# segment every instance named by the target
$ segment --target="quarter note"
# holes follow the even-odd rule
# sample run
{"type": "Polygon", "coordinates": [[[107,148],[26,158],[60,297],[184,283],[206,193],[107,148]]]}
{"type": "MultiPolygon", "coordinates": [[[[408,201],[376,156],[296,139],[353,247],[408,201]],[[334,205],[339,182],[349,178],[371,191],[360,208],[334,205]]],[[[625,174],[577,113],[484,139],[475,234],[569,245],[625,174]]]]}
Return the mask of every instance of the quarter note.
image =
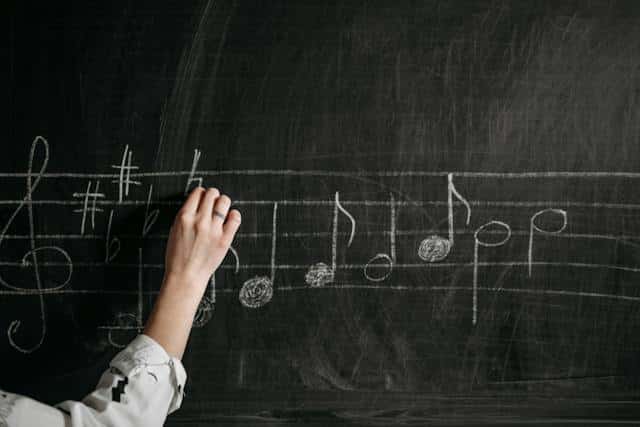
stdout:
{"type": "Polygon", "coordinates": [[[275,277],[276,263],[277,217],[278,203],[274,202],[272,214],[271,250],[270,267],[270,276],[254,276],[243,283],[239,293],[239,300],[244,307],[253,308],[257,308],[266,305],[272,299],[273,293],[273,288],[275,277]]]}

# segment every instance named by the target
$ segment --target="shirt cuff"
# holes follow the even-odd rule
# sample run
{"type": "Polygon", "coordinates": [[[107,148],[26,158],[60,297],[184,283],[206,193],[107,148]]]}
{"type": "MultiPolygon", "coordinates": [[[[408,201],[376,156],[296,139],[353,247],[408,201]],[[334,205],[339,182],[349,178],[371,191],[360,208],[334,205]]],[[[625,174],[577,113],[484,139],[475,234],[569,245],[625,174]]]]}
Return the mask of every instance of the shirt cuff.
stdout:
{"type": "Polygon", "coordinates": [[[174,394],[169,406],[169,413],[178,409],[181,405],[183,398],[187,375],[183,365],[179,359],[171,356],[167,353],[163,347],[150,337],[141,333],[123,350],[114,357],[109,366],[116,369],[126,376],[135,375],[143,369],[155,366],[167,365],[170,371],[169,380],[174,390],[174,394]]]}

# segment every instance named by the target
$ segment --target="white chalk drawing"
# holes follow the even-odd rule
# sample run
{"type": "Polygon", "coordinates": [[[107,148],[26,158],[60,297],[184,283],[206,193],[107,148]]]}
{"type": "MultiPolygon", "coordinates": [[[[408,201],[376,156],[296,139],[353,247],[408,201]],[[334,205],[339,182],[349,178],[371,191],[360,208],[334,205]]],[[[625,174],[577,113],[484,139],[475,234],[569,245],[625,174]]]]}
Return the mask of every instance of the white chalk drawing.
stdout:
{"type": "Polygon", "coordinates": [[[153,185],[150,185],[145,209],[145,213],[143,225],[142,230],[142,236],[145,237],[153,226],[157,220],[159,213],[159,209],[154,209],[150,210],[151,200],[153,189],[153,185]]]}
{"type": "Polygon", "coordinates": [[[39,305],[39,321],[40,334],[36,343],[30,346],[25,346],[17,343],[15,337],[22,325],[22,321],[17,319],[11,321],[7,329],[7,337],[10,345],[19,352],[27,354],[33,352],[42,346],[47,332],[46,313],[44,299],[44,291],[54,291],[63,289],[70,281],[73,274],[73,263],[67,251],[58,246],[36,246],[33,204],[33,193],[40,182],[46,170],[49,159],[49,147],[48,142],[43,136],[36,136],[31,145],[26,176],[26,192],[22,200],[9,217],[0,234],[0,250],[5,240],[6,234],[22,209],[26,206],[29,228],[29,251],[22,256],[18,265],[32,268],[35,281],[35,290],[23,288],[10,282],[0,274],[0,286],[13,291],[29,291],[29,294],[37,296],[39,305]],[[65,268],[67,273],[65,279],[59,282],[53,282],[49,287],[44,287],[41,268],[46,267],[38,262],[38,254],[42,252],[56,254],[64,260],[58,264],[65,268]],[[39,147],[42,151],[42,163],[38,171],[34,171],[34,163],[39,147]]]}
{"type": "Polygon", "coordinates": [[[549,208],[544,210],[536,212],[531,218],[530,221],[529,237],[527,262],[528,266],[528,275],[530,278],[532,273],[533,253],[533,247],[534,233],[536,232],[547,235],[555,235],[563,232],[567,225],[567,211],[560,209],[549,208]],[[543,215],[547,215],[548,214],[553,214],[560,215],[563,221],[562,225],[558,228],[554,230],[546,230],[539,227],[535,222],[537,218],[543,215]]]}
{"type": "Polygon", "coordinates": [[[201,156],[201,151],[197,149],[194,149],[194,154],[191,169],[189,172],[187,181],[185,187],[184,191],[184,195],[186,195],[193,189],[192,185],[195,181],[197,187],[202,185],[203,181],[203,177],[195,177],[195,173],[201,156]]]}
{"type": "Polygon", "coordinates": [[[110,344],[117,348],[124,348],[131,339],[131,333],[134,332],[137,334],[141,333],[143,329],[143,311],[144,307],[143,302],[143,253],[142,248],[138,248],[137,279],[137,290],[136,294],[137,300],[137,309],[135,314],[131,313],[126,313],[120,312],[115,315],[115,325],[99,326],[98,329],[107,330],[107,339],[110,344]],[[115,332],[123,336],[124,340],[120,341],[114,337],[115,332]]]}
{"type": "Polygon", "coordinates": [[[109,216],[107,227],[107,230],[105,238],[105,256],[104,260],[105,264],[107,264],[113,261],[120,251],[121,247],[121,243],[119,237],[111,237],[113,216],[114,212],[115,211],[111,210],[109,216]]]}
{"type": "Polygon", "coordinates": [[[429,262],[438,262],[444,260],[449,254],[454,245],[454,203],[453,199],[454,195],[466,208],[466,219],[465,224],[469,225],[471,217],[471,208],[469,203],[457,190],[453,182],[453,173],[447,174],[447,196],[448,218],[448,239],[435,235],[430,236],[421,241],[418,250],[418,255],[420,259],[429,262]]]}
{"type": "Polygon", "coordinates": [[[363,270],[363,273],[366,279],[370,281],[377,282],[383,281],[391,275],[396,261],[396,206],[393,194],[390,194],[390,228],[389,235],[390,255],[386,253],[378,253],[367,262],[363,270]],[[375,275],[368,271],[373,268],[380,268],[383,267],[387,270],[380,275],[375,275]],[[381,260],[386,264],[379,264],[381,260]]]}
{"type": "Polygon", "coordinates": [[[94,190],[91,192],[92,181],[89,181],[85,193],[73,193],[73,197],[83,199],[83,207],[79,209],[75,209],[74,212],[82,214],[80,233],[84,235],[87,216],[89,213],[90,217],[92,230],[95,230],[95,216],[96,212],[102,212],[102,209],[96,206],[98,198],[104,198],[105,194],[99,192],[99,181],[96,182],[94,190]],[[91,205],[89,205],[89,199],[91,199],[91,205]]]}
{"type": "Polygon", "coordinates": [[[245,307],[252,308],[258,308],[265,305],[271,301],[273,294],[273,282],[269,277],[263,276],[257,276],[245,281],[239,293],[239,300],[245,307]]]}
{"type": "Polygon", "coordinates": [[[241,304],[248,308],[258,308],[263,306],[271,301],[273,294],[273,288],[275,279],[276,265],[276,251],[277,229],[277,219],[278,203],[274,203],[272,214],[272,232],[271,247],[270,270],[270,276],[256,276],[244,282],[239,293],[239,300],[241,304]]]}
{"type": "Polygon", "coordinates": [[[143,273],[148,270],[161,273],[165,265],[160,259],[143,262],[142,249],[138,250],[138,262],[128,262],[121,254],[125,239],[140,242],[168,238],[166,230],[155,230],[162,207],[174,208],[182,204],[177,200],[153,200],[154,187],[150,184],[145,198],[130,197],[130,186],[141,186],[143,178],[186,178],[185,193],[211,176],[232,176],[265,179],[269,177],[332,178],[356,179],[367,178],[425,177],[447,178],[447,200],[397,200],[391,195],[388,200],[342,200],[337,190],[333,200],[291,199],[276,196],[258,200],[238,200],[234,203],[241,207],[273,207],[271,229],[237,233],[236,239],[271,239],[271,254],[269,263],[241,263],[237,251],[231,246],[228,257],[219,268],[220,272],[232,271],[236,275],[243,271],[268,270],[268,275],[256,275],[245,281],[240,288],[212,277],[194,319],[194,326],[201,327],[212,319],[217,295],[236,295],[244,307],[257,308],[269,303],[277,292],[320,292],[324,289],[364,289],[379,291],[430,292],[459,290],[472,293],[472,324],[478,323],[478,294],[482,292],[502,292],[511,294],[604,299],[621,303],[640,303],[640,296],[561,289],[532,289],[483,285],[479,268],[520,267],[532,277],[534,268],[587,270],[596,269],[629,274],[640,274],[640,266],[587,262],[576,259],[547,261],[537,260],[535,246],[544,238],[604,241],[640,249],[640,237],[631,233],[596,232],[566,232],[568,225],[567,209],[606,209],[634,213],[640,209],[640,204],[573,200],[465,200],[454,184],[454,177],[470,180],[526,180],[530,179],[571,180],[635,180],[640,179],[640,173],[614,172],[464,172],[386,171],[251,170],[198,170],[202,152],[195,149],[190,169],[177,171],[141,172],[132,163],[133,153],[126,144],[120,163],[108,173],[47,172],[49,157],[49,142],[39,135],[32,141],[26,173],[0,173],[2,179],[24,179],[26,183],[23,198],[0,200],[0,207],[10,214],[0,232],[0,297],[38,298],[37,326],[40,334],[25,333],[32,322],[29,318],[9,319],[6,331],[8,344],[19,353],[31,353],[41,347],[47,334],[47,313],[44,296],[105,295],[122,296],[136,299],[137,307],[132,313],[118,312],[110,325],[98,327],[107,332],[107,339],[114,346],[121,347],[143,328],[143,297],[157,296],[158,288],[144,290],[143,273]],[[398,229],[397,209],[417,206],[447,207],[448,236],[429,234],[417,247],[418,262],[397,262],[397,248],[405,247],[396,241],[422,235],[424,230],[398,229]],[[376,253],[371,259],[338,263],[338,251],[352,246],[357,224],[350,207],[389,208],[389,228],[360,231],[359,237],[383,236],[389,239],[389,251],[376,253]],[[333,208],[333,228],[329,231],[277,230],[278,209],[299,207],[333,208]],[[96,271],[101,268],[118,268],[137,272],[137,289],[85,289],[68,286],[77,269],[96,271]],[[300,238],[325,239],[331,238],[331,260],[313,263],[276,262],[277,242],[300,238]],[[400,283],[396,280],[387,280],[396,269],[421,271],[450,268],[473,269],[473,282],[463,286],[431,286],[424,283],[400,283]],[[79,231],[72,233],[35,233],[35,210],[39,206],[70,206],[72,211],[81,215],[79,231]],[[529,219],[528,227],[513,231],[507,222],[492,220],[474,230],[468,230],[472,208],[509,208],[529,219]],[[43,179],[67,179],[84,189],[66,200],[33,199],[36,189],[43,179]],[[480,262],[481,250],[502,246],[515,236],[527,245],[526,259],[505,259],[489,262],[480,262]],[[125,205],[145,208],[140,232],[114,234],[114,217],[125,205]],[[72,259],[67,250],[56,244],[38,245],[39,240],[104,245],[104,257],[101,253],[98,260],[72,259]],[[454,247],[454,237],[473,233],[474,248],[472,261],[445,262],[454,247]],[[277,271],[304,272],[304,284],[274,287],[277,271]],[[13,240],[29,245],[25,254],[16,257],[8,244],[13,240]],[[107,210],[106,234],[95,232],[97,218],[107,210]],[[466,221],[455,229],[454,210],[464,205],[466,221]],[[110,195],[101,188],[103,180],[118,184],[110,195]],[[21,213],[28,221],[28,232],[18,233],[21,213]],[[341,230],[340,215],[344,215],[351,227],[341,230]],[[337,280],[337,271],[345,276],[337,280]],[[365,277],[356,280],[362,270],[365,277]],[[26,280],[15,277],[25,274],[26,280]]]}
{"type": "Polygon", "coordinates": [[[318,262],[310,266],[309,269],[305,275],[305,283],[312,287],[321,287],[334,282],[335,273],[332,267],[322,262],[318,262]]]}
{"type": "Polygon", "coordinates": [[[124,201],[124,197],[129,196],[130,185],[142,185],[139,181],[132,180],[132,171],[138,170],[138,166],[132,166],[132,156],[133,152],[130,150],[128,145],[126,145],[123,154],[120,165],[111,165],[112,168],[119,170],[118,174],[112,182],[118,184],[118,202],[121,203],[124,201]]]}
{"type": "Polygon", "coordinates": [[[311,266],[305,276],[305,282],[312,287],[318,287],[323,286],[334,281],[337,268],[337,264],[339,217],[340,212],[350,220],[350,227],[349,238],[346,247],[350,247],[355,236],[356,228],[356,222],[354,217],[342,205],[340,201],[339,192],[334,194],[332,230],[331,237],[331,267],[321,262],[315,264],[311,266]]]}
{"type": "Polygon", "coordinates": [[[493,247],[498,247],[504,245],[511,237],[511,229],[509,225],[501,221],[493,220],[476,229],[474,233],[474,250],[473,273],[473,284],[472,307],[472,323],[474,326],[477,322],[478,300],[478,268],[480,264],[478,260],[480,247],[484,247],[488,248],[493,247]],[[500,227],[504,230],[505,236],[500,240],[487,242],[480,240],[480,234],[491,227],[500,227]]]}
{"type": "Polygon", "coordinates": [[[437,235],[431,235],[421,241],[418,250],[418,255],[420,259],[429,262],[438,262],[444,260],[448,255],[451,249],[451,242],[449,240],[437,235]]]}

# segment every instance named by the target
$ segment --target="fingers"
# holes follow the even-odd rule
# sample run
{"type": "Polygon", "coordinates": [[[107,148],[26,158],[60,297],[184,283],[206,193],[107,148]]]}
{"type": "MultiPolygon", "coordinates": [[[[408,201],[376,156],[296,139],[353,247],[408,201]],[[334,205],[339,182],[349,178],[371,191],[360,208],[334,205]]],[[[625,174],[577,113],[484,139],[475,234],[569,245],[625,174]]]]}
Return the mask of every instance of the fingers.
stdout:
{"type": "Polygon", "coordinates": [[[208,188],[202,200],[198,209],[198,213],[204,218],[211,218],[213,208],[216,201],[220,195],[218,189],[214,188],[208,188]]]}
{"type": "Polygon", "coordinates": [[[191,192],[182,208],[183,213],[190,214],[197,214],[200,219],[206,222],[208,218],[215,224],[221,226],[223,230],[222,237],[223,243],[229,245],[232,241],[241,223],[241,215],[239,211],[235,209],[229,211],[231,204],[231,199],[226,195],[220,195],[219,189],[213,188],[205,189],[201,187],[197,187],[191,192]]]}
{"type": "Polygon", "coordinates": [[[228,213],[226,221],[223,226],[223,238],[226,243],[229,244],[231,243],[241,223],[241,215],[239,211],[234,209],[228,213]]]}
{"type": "Polygon", "coordinates": [[[225,195],[221,195],[216,201],[212,212],[213,218],[213,222],[217,224],[222,224],[226,219],[229,208],[231,204],[231,199],[225,195]]]}
{"type": "Polygon", "coordinates": [[[194,214],[197,212],[202,197],[205,192],[205,189],[201,187],[197,187],[192,190],[184,204],[181,210],[185,213],[194,214]]]}

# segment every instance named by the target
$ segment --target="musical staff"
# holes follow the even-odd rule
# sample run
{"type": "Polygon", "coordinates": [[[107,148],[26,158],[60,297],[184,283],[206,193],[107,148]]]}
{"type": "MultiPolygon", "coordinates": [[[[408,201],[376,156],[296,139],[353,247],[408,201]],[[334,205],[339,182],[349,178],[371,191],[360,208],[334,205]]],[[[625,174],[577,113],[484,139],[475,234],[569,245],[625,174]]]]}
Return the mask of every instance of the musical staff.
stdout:
{"type": "Polygon", "coordinates": [[[572,200],[567,197],[537,199],[535,192],[525,200],[499,195],[492,200],[480,197],[476,186],[489,180],[521,184],[539,180],[616,182],[640,180],[640,172],[484,172],[269,170],[198,170],[204,152],[195,148],[189,170],[148,172],[133,164],[133,150],[127,145],[113,173],[48,172],[49,146],[47,139],[37,136],[31,145],[26,173],[0,173],[2,180],[27,180],[24,197],[0,199],[0,210],[8,217],[0,233],[0,296],[37,298],[38,308],[32,317],[39,319],[38,340],[25,344],[19,334],[30,320],[30,312],[18,319],[8,319],[7,340],[16,351],[30,354],[43,344],[47,330],[47,311],[44,298],[49,295],[118,295],[135,304],[135,310],[120,311],[111,324],[99,327],[113,346],[122,346],[126,334],[140,331],[144,321],[144,298],[157,295],[159,283],[145,290],[144,282],[162,274],[164,266],[159,251],[141,251],[145,242],[155,247],[168,236],[160,218],[182,204],[182,200],[167,200],[154,195],[154,186],[146,179],[185,180],[184,192],[213,178],[230,177],[259,184],[269,179],[285,180],[291,177],[309,180],[310,189],[318,178],[338,183],[327,193],[314,190],[304,197],[267,191],[264,198],[241,198],[233,203],[244,210],[245,219],[269,213],[269,225],[254,220],[255,229],[241,230],[217,274],[212,277],[193,324],[203,327],[212,317],[217,294],[234,295],[245,309],[259,309],[290,292],[345,290],[413,292],[457,292],[470,304],[469,321],[473,326],[482,321],[482,293],[552,297],[598,298],[625,303],[640,303],[640,295],[631,290],[571,289],[559,281],[554,288],[536,288],[537,281],[566,271],[632,275],[640,274],[640,265],[620,263],[571,248],[606,244],[626,246],[631,251],[640,250],[640,237],[623,224],[579,221],[580,217],[612,212],[620,215],[640,211],[640,200],[572,200]],[[408,199],[388,185],[369,189],[373,198],[341,197],[341,184],[351,186],[363,177],[375,180],[416,179],[447,191],[446,199],[408,199]],[[112,270],[125,277],[137,275],[137,289],[71,287],[75,276],[112,270]],[[34,198],[35,190],[46,180],[67,183],[72,189],[83,188],[66,199],[34,198]],[[60,231],[36,232],[36,214],[46,210],[80,220],[80,224],[56,224],[60,231]],[[142,217],[137,217],[132,231],[116,230],[116,219],[123,221],[120,210],[140,207],[142,217]],[[495,286],[494,272],[511,267],[519,279],[519,286],[495,286]],[[291,225],[290,219],[305,212],[328,226],[322,231],[313,231],[315,224],[291,225]],[[422,228],[409,221],[412,211],[442,219],[422,228]],[[330,239],[331,259],[313,263],[318,249],[330,239]],[[443,282],[446,271],[460,271],[467,284],[443,282]],[[289,246],[304,239],[304,250],[286,252],[289,246]],[[375,237],[385,241],[383,249],[371,249],[375,237]],[[116,184],[115,189],[101,189],[100,180],[116,184]],[[379,213],[382,219],[369,220],[364,211],[379,213]],[[24,214],[28,230],[15,221],[24,214]],[[137,248],[137,260],[131,260],[130,248],[137,248]],[[15,255],[25,244],[29,247],[21,257],[15,255]],[[562,259],[556,256],[555,246],[562,246],[562,259]],[[423,274],[419,280],[408,275],[414,271],[423,274]],[[91,257],[93,247],[97,248],[98,257],[91,257]]]}

